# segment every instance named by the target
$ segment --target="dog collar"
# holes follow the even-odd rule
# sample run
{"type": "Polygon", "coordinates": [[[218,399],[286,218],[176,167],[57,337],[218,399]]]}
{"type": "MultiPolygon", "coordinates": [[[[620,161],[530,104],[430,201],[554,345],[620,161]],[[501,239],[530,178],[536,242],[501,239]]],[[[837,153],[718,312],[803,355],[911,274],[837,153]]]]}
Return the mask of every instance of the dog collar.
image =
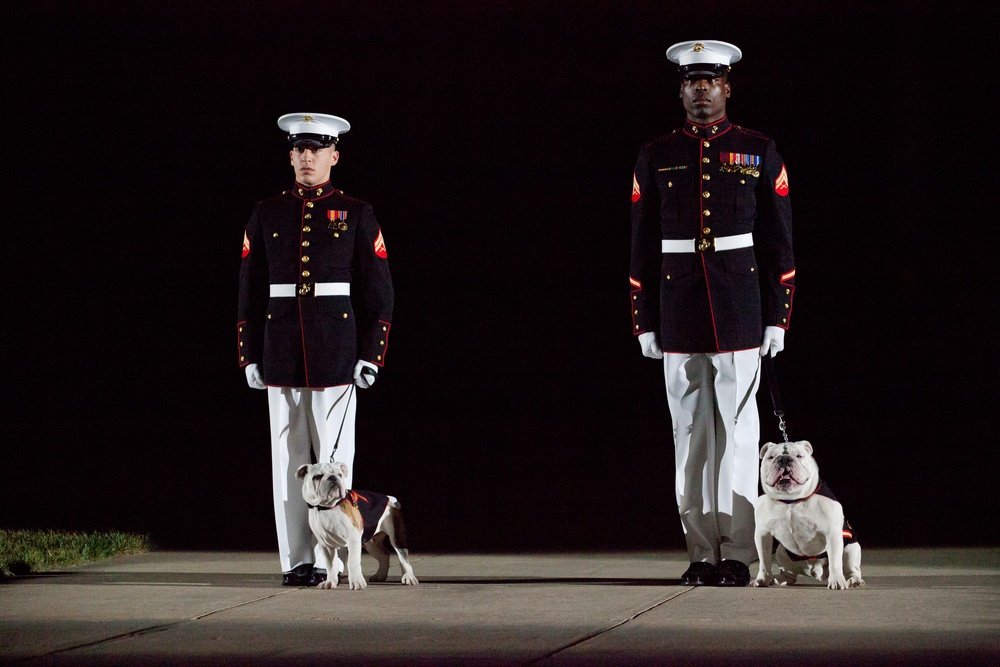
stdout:
{"type": "Polygon", "coordinates": [[[368,499],[353,490],[349,490],[347,495],[332,506],[327,506],[307,504],[309,509],[315,509],[318,511],[330,510],[335,508],[346,499],[350,501],[352,505],[357,506],[359,499],[369,503],[368,499]]]}
{"type": "Polygon", "coordinates": [[[332,506],[326,506],[307,504],[309,509],[315,509],[318,511],[330,510],[335,508],[340,502],[332,506]]]}
{"type": "MultiPolygon", "coordinates": [[[[789,500],[785,499],[778,499],[779,502],[786,504],[794,504],[806,501],[807,500],[814,495],[820,492],[820,490],[824,487],[824,483],[821,479],[818,484],[816,489],[808,496],[802,498],[789,500]]],[[[820,495],[826,495],[825,493],[820,495]]]]}

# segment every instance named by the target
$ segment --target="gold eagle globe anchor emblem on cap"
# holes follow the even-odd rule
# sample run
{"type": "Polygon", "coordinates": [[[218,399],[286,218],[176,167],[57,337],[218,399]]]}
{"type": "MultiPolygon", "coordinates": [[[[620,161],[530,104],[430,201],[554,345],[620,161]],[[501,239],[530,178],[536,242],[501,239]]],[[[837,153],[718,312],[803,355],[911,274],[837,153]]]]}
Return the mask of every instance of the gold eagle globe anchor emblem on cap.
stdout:
{"type": "Polygon", "coordinates": [[[696,43],[693,47],[693,51],[696,52],[700,52],[704,50],[705,48],[703,44],[701,43],[696,43]]]}
{"type": "Polygon", "coordinates": [[[305,115],[302,120],[307,123],[311,122],[315,122],[313,117],[309,115],[305,115]]]}

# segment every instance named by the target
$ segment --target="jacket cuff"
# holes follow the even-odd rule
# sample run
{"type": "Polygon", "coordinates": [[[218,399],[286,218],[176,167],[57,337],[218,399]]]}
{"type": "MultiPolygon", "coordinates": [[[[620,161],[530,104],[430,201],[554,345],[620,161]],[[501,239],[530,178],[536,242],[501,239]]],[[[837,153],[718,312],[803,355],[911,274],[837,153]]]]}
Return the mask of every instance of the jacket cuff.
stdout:
{"type": "Polygon", "coordinates": [[[242,368],[254,362],[250,355],[250,348],[248,338],[246,322],[245,321],[237,323],[238,333],[238,352],[239,366],[242,368]]]}
{"type": "Polygon", "coordinates": [[[391,325],[388,321],[379,320],[370,339],[370,347],[365,359],[379,367],[384,367],[385,356],[388,345],[388,338],[391,325]]]}

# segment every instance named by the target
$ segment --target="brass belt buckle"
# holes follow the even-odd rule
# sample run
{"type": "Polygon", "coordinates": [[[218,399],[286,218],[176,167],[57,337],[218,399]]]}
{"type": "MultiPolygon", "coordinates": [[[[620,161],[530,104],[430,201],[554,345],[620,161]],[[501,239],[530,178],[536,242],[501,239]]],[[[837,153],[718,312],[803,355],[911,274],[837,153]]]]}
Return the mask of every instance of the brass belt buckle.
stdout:
{"type": "Polygon", "coordinates": [[[300,283],[297,288],[298,296],[306,296],[315,294],[314,287],[315,283],[300,283]]]}
{"type": "Polygon", "coordinates": [[[701,238],[697,245],[697,250],[703,253],[710,250],[714,250],[714,243],[712,239],[705,238],[701,238]]]}

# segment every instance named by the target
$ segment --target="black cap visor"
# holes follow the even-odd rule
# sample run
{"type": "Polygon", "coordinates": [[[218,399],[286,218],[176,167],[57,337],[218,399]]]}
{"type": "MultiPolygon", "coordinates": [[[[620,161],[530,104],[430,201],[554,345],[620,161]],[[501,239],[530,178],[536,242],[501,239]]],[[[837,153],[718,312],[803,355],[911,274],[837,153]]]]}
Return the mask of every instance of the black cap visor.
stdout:
{"type": "Polygon", "coordinates": [[[730,66],[714,63],[701,63],[681,66],[679,70],[683,79],[688,80],[694,80],[714,78],[719,78],[727,76],[730,70],[730,66]]]}
{"type": "Polygon", "coordinates": [[[299,134],[290,134],[288,138],[293,147],[310,148],[325,148],[337,144],[337,137],[326,135],[307,133],[301,133],[299,134]]]}

